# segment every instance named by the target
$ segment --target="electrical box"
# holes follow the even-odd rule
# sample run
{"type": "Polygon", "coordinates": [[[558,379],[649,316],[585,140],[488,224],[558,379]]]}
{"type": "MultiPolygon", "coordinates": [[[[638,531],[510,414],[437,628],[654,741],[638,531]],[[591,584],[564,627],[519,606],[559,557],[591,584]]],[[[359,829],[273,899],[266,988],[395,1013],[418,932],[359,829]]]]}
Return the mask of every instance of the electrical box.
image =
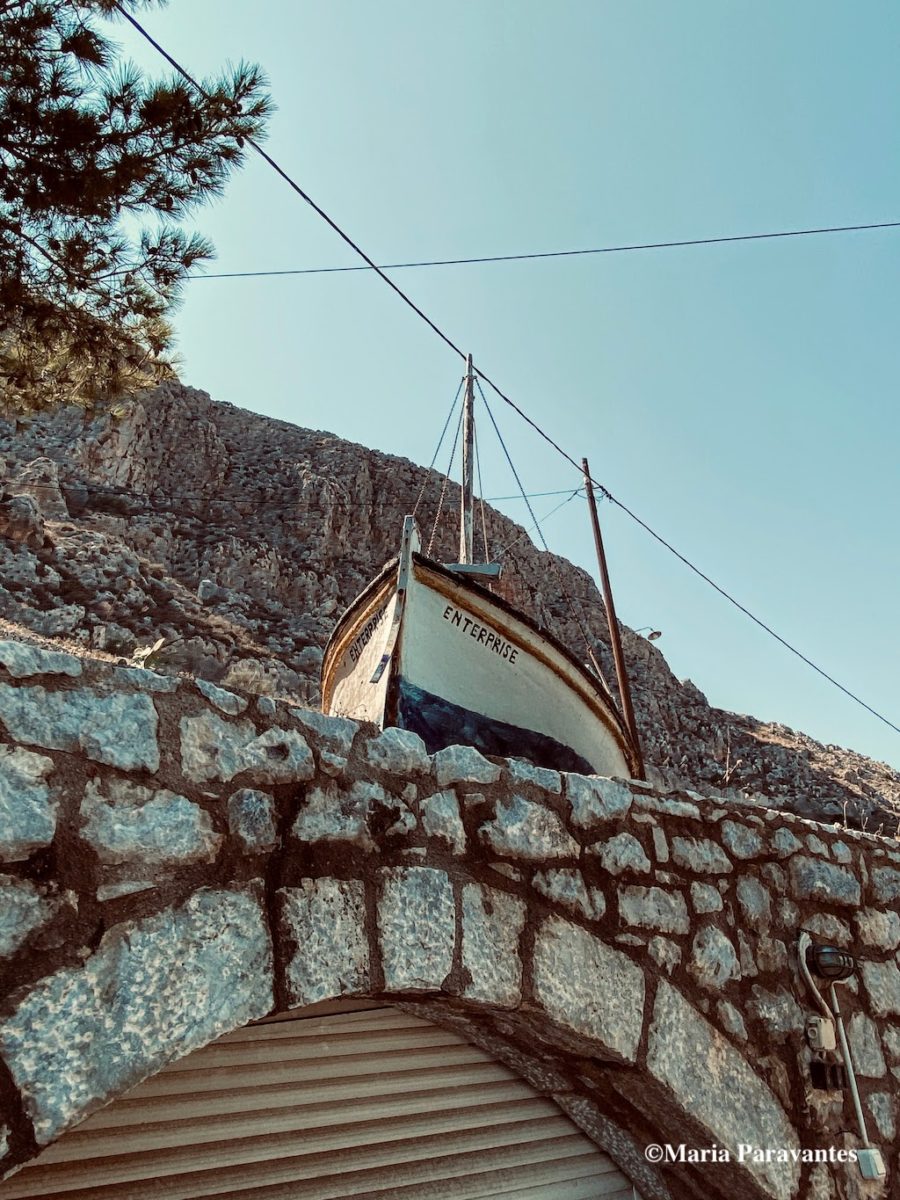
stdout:
{"type": "Polygon", "coordinates": [[[807,1018],[806,1029],[806,1035],[809,1046],[815,1051],[834,1051],[836,1047],[836,1039],[834,1023],[825,1017],[817,1016],[811,1016],[807,1018]]]}
{"type": "Polygon", "coordinates": [[[863,1179],[872,1180],[883,1179],[887,1173],[881,1151],[874,1147],[857,1149],[857,1165],[863,1179]]]}

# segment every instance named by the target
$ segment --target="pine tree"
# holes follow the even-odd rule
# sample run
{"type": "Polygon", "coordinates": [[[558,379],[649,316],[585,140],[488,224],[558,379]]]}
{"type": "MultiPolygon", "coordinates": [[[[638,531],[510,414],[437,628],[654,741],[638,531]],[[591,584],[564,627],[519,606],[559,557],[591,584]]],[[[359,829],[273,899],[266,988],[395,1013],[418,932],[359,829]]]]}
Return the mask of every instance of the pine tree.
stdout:
{"type": "MultiPolygon", "coordinates": [[[[222,192],[230,172],[242,162],[246,138],[259,138],[271,108],[260,69],[243,63],[219,78],[201,81],[202,95],[181,77],[153,81],[119,57],[105,20],[117,13],[116,0],[0,0],[0,409],[9,416],[62,402],[92,405],[170,375],[171,329],[166,319],[176,304],[187,273],[213,255],[209,241],[183,227],[194,208],[222,192]]],[[[153,0],[120,0],[122,9],[137,11],[153,0]]]]}

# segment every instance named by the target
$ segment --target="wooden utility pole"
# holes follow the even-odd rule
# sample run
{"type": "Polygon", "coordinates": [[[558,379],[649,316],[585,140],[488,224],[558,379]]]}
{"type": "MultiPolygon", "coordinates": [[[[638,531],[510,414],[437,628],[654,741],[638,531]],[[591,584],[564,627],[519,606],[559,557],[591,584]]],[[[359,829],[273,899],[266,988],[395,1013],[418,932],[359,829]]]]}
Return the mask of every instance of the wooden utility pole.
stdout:
{"type": "Polygon", "coordinates": [[[645,779],[645,771],[631,697],[630,689],[614,604],[591,476],[587,458],[582,458],[582,466],[599,568],[602,589],[623,716],[637,762],[637,778],[645,779]]]}
{"type": "Polygon", "coordinates": [[[468,354],[466,360],[466,368],[463,415],[463,450],[459,561],[464,564],[471,564],[473,560],[474,494],[474,379],[472,355],[468,354]]]}

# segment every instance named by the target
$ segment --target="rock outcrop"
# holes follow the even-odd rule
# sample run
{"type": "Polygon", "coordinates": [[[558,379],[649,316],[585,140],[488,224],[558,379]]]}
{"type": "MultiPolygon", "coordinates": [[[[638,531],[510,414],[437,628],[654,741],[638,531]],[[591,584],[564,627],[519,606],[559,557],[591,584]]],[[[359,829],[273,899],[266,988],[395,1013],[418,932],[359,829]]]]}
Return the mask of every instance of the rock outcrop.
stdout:
{"type": "MultiPolygon", "coordinates": [[[[208,681],[316,704],[322,651],[336,616],[395,551],[403,515],[416,507],[424,530],[429,530],[442,503],[446,521],[439,523],[432,551],[437,558],[454,558],[457,489],[436,473],[318,431],[306,430],[210,400],[205,393],[173,384],[92,418],[72,409],[35,418],[25,427],[0,424],[4,492],[0,496],[0,618],[80,651],[152,665],[169,673],[187,672],[208,681]]],[[[900,776],[885,765],[777,725],[715,709],[690,681],[677,681],[655,646],[625,628],[623,634],[651,780],[667,787],[690,787],[731,797],[757,797],[805,816],[896,834],[900,810],[900,776]]],[[[486,507],[489,550],[505,560],[504,594],[577,650],[586,649],[582,626],[592,631],[593,650],[612,674],[599,593],[587,573],[534,547],[520,526],[486,507]]]]}

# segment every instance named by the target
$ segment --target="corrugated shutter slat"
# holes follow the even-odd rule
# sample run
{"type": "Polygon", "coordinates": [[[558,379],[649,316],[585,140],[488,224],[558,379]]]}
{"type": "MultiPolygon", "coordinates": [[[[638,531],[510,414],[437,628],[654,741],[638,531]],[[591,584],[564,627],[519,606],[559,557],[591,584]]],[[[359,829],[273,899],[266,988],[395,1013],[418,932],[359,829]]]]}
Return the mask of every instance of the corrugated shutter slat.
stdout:
{"type": "Polygon", "coordinates": [[[84,1122],[0,1188],[0,1200],[195,1200],[350,1200],[478,1200],[485,1196],[510,1200],[632,1200],[632,1188],[611,1161],[596,1148],[553,1103],[484,1052],[448,1032],[391,1008],[359,1008],[291,1017],[244,1028],[181,1060],[84,1122]]]}

